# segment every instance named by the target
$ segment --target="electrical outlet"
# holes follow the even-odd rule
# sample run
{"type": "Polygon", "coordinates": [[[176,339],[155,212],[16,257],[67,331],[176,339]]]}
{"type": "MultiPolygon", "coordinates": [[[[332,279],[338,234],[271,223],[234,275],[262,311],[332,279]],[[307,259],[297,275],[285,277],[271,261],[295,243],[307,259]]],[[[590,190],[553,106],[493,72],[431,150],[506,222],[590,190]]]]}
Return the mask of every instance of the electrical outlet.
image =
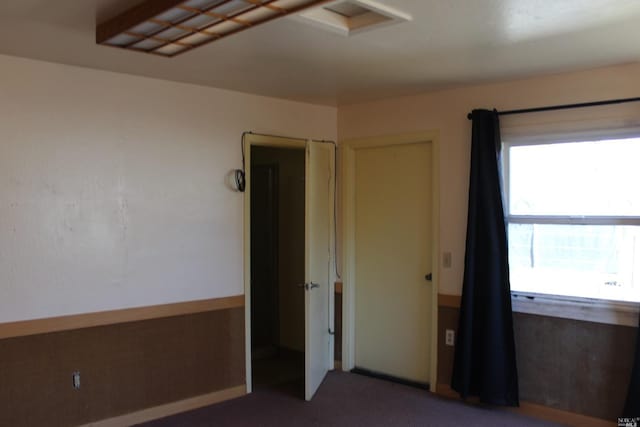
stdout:
{"type": "Polygon", "coordinates": [[[454,346],[455,344],[455,331],[451,329],[447,329],[445,335],[445,344],[448,346],[454,346]]]}
{"type": "Polygon", "coordinates": [[[452,253],[450,252],[443,252],[442,259],[442,263],[444,268],[451,268],[452,264],[452,253]]]}
{"type": "Polygon", "coordinates": [[[72,380],[73,388],[76,389],[80,389],[80,372],[78,371],[74,371],[72,374],[72,380]]]}

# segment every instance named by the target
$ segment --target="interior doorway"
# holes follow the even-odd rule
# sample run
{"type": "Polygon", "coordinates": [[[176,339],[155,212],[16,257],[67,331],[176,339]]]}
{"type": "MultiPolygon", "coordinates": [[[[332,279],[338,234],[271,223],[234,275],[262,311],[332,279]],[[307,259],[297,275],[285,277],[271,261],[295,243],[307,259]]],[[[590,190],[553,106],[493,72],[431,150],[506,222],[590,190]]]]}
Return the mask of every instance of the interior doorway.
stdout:
{"type": "Polygon", "coordinates": [[[251,348],[252,389],[268,388],[292,394],[303,399],[305,380],[305,156],[305,148],[290,148],[263,146],[251,146],[250,159],[250,231],[251,261],[250,265],[251,348]]]}
{"type": "MultiPolygon", "coordinates": [[[[265,380],[261,375],[262,362],[269,363],[270,356],[288,354],[300,365],[300,352],[304,355],[303,372],[304,400],[311,400],[322,383],[328,371],[333,368],[333,312],[334,276],[332,270],[334,263],[335,144],[328,142],[247,133],[243,134],[243,153],[247,186],[244,195],[244,271],[245,311],[245,357],[247,394],[252,392],[254,383],[259,386],[262,381],[274,383],[289,378],[288,374],[265,380]],[[284,171],[284,162],[266,155],[295,156],[296,172],[290,177],[284,171]],[[254,296],[253,284],[263,279],[272,283],[271,290],[254,290],[259,296],[254,296]],[[269,202],[266,196],[253,196],[254,184],[259,194],[261,185],[274,194],[269,202]],[[254,215],[254,227],[269,227],[261,239],[252,234],[252,215],[254,215]],[[294,194],[295,208],[282,206],[287,196],[294,194]],[[282,234],[294,230],[296,235],[303,229],[302,238],[289,238],[282,234]],[[254,151],[259,158],[263,154],[262,161],[253,161],[254,151]],[[260,329],[255,340],[252,331],[254,327],[260,329]],[[252,170],[263,179],[252,179],[252,170]],[[255,209],[251,208],[253,202],[263,206],[255,209]],[[262,253],[254,253],[254,247],[261,248],[262,253]],[[254,364],[254,346],[258,363],[254,364]],[[291,186],[290,191],[282,188],[287,184],[291,186]],[[293,300],[291,311],[286,304],[293,300]]],[[[274,367],[283,361],[287,370],[295,365],[273,357],[273,368],[264,370],[270,375],[275,375],[274,367]]]]}

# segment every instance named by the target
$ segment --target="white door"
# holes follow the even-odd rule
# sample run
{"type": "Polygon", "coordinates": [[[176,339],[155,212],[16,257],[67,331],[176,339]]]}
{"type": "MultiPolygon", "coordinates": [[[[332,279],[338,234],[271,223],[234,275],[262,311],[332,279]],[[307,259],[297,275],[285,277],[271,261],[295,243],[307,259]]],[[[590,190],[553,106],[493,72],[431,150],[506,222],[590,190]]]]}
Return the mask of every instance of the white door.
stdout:
{"type": "Polygon", "coordinates": [[[306,284],[305,299],[305,399],[310,401],[330,368],[331,359],[330,308],[331,229],[333,210],[334,148],[332,144],[308,141],[306,149],[306,193],[305,250],[305,280],[306,284]]]}
{"type": "Polygon", "coordinates": [[[425,276],[431,272],[432,252],[432,157],[431,142],[356,149],[355,159],[355,366],[359,368],[422,383],[429,383],[430,369],[432,286],[425,276]]]}

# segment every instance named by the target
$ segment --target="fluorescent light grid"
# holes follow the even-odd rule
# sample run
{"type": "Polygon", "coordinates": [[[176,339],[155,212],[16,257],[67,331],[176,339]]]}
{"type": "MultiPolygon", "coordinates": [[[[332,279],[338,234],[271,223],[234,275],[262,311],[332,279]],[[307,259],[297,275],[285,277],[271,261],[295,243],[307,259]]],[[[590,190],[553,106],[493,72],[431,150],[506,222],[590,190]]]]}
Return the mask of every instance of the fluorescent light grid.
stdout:
{"type": "Polygon", "coordinates": [[[136,25],[129,30],[114,36],[102,43],[117,47],[171,57],[191,49],[266,21],[326,2],[325,0],[186,0],[136,25]]]}

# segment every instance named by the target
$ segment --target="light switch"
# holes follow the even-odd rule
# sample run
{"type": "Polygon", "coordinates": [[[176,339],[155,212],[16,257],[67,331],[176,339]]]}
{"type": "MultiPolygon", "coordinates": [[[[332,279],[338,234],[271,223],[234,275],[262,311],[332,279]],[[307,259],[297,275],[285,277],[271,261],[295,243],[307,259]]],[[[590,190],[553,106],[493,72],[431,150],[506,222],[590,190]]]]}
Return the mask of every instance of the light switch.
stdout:
{"type": "Polygon", "coordinates": [[[442,256],[442,264],[444,268],[451,268],[452,264],[452,253],[450,252],[444,252],[442,256]]]}

